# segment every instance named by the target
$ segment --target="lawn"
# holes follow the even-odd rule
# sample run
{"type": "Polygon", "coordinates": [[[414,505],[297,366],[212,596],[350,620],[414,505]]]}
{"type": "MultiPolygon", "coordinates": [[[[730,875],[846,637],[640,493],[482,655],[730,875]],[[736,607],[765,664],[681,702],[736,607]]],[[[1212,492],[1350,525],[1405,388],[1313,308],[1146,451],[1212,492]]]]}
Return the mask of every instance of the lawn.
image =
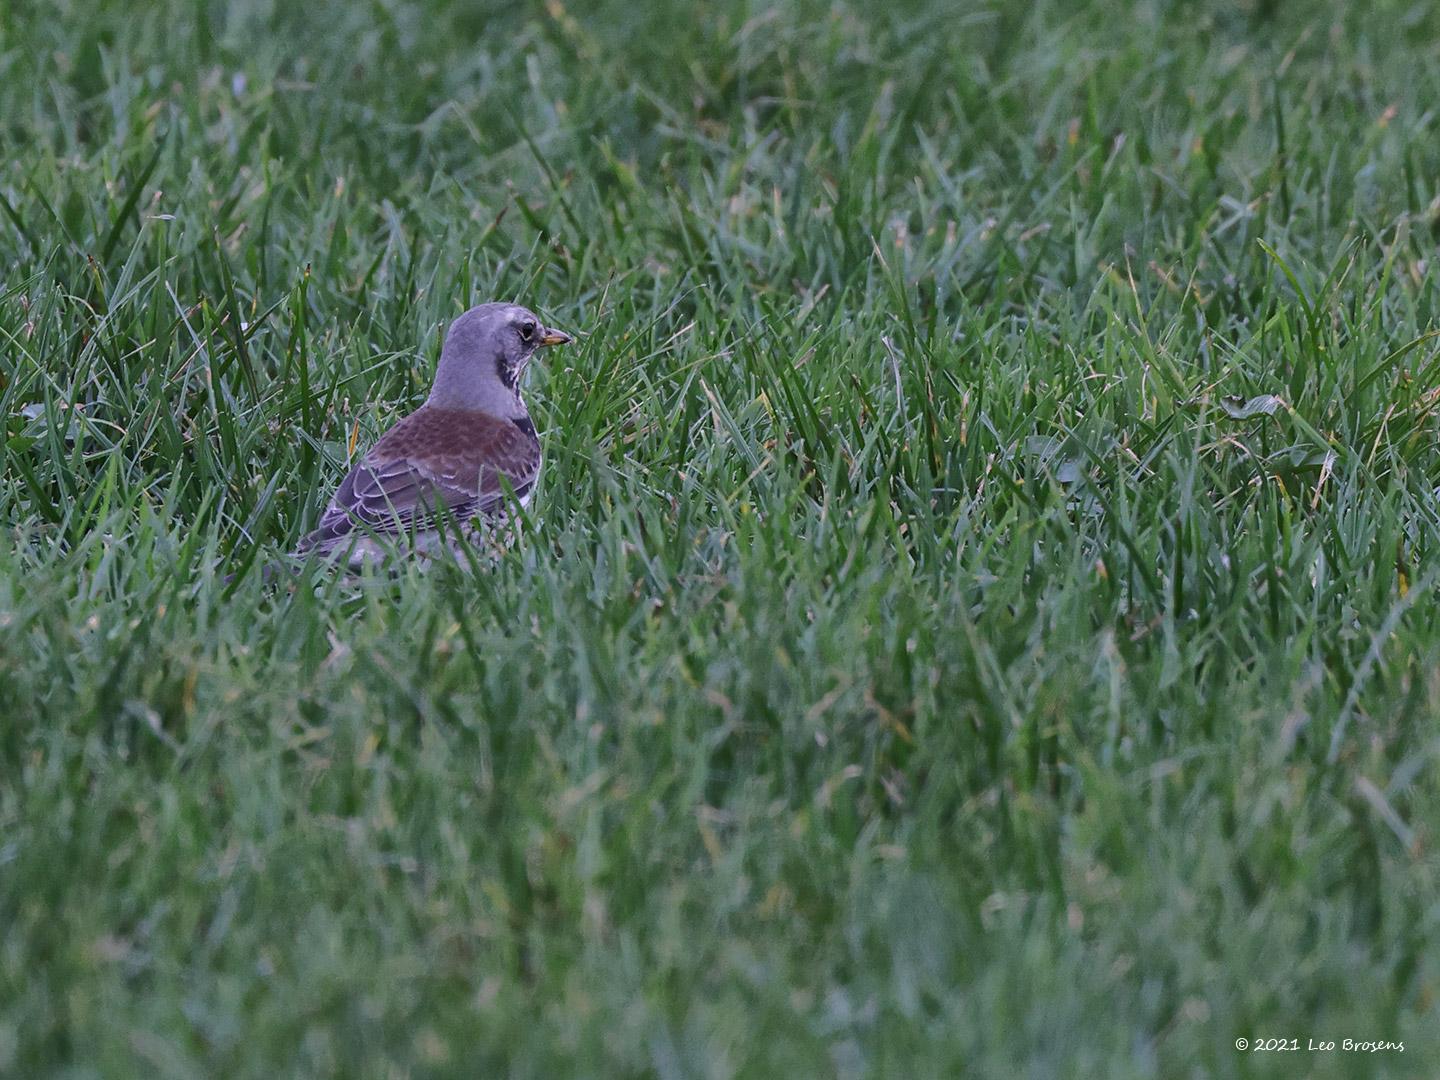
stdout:
{"type": "Polygon", "coordinates": [[[811,2],[286,3],[269,0],[11,0],[0,21],[0,1075],[19,1078],[244,1077],[1430,1077],[1440,1069],[1440,7],[1426,2],[811,2]],[[445,325],[471,302],[516,298],[580,340],[546,354],[527,387],[548,460],[522,544],[490,566],[265,582],[258,571],[310,528],[350,460],[425,395],[445,325]],[[1297,1051],[1236,1050],[1264,1038],[1297,1039],[1297,1051]]]}

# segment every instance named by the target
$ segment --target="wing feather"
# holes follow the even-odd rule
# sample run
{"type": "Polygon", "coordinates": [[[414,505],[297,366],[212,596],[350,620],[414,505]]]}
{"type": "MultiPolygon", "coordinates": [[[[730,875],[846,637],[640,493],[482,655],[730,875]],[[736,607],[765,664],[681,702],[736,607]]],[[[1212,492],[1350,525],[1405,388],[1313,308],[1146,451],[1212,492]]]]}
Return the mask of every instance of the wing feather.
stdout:
{"type": "Polygon", "coordinates": [[[393,427],[343,480],[314,531],[301,542],[300,553],[316,549],[328,552],[358,534],[390,537],[436,529],[443,516],[462,523],[480,515],[487,516],[504,511],[506,482],[521,499],[532,489],[539,471],[540,447],[532,426],[481,414],[423,408],[393,427]]]}

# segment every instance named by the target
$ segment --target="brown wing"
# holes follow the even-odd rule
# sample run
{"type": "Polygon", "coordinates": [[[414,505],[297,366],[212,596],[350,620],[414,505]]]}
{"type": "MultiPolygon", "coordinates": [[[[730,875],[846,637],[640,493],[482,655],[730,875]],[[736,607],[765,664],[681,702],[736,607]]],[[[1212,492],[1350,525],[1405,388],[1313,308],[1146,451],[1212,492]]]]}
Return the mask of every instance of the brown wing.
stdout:
{"type": "Polygon", "coordinates": [[[533,487],[539,472],[540,446],[528,417],[513,421],[461,410],[422,408],[393,427],[347,475],[320,520],[318,527],[302,541],[298,551],[330,550],[355,533],[391,536],[435,528],[443,516],[458,522],[502,510],[506,502],[505,483],[522,500],[533,487]]]}

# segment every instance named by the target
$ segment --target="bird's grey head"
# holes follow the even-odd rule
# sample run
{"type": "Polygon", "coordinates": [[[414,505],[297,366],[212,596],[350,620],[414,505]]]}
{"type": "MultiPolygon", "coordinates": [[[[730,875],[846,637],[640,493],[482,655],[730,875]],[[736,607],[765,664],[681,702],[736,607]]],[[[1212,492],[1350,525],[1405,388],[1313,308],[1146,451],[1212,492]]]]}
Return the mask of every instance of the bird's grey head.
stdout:
{"type": "Polygon", "coordinates": [[[428,404],[439,407],[472,409],[507,417],[523,415],[526,411],[518,393],[524,370],[538,348],[569,343],[570,335],[544,325],[534,313],[519,305],[504,303],[486,303],[468,310],[453,321],[448,330],[428,404]]]}

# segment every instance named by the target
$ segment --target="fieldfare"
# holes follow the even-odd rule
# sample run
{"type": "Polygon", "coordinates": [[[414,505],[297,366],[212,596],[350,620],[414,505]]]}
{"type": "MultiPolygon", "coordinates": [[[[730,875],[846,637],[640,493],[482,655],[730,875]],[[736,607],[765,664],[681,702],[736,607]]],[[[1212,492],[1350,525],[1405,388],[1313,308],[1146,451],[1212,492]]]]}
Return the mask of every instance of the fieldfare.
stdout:
{"type": "Polygon", "coordinates": [[[422,406],[389,429],[342,481],[315,530],[303,539],[295,554],[305,558],[313,553],[357,567],[398,554],[432,555],[441,550],[455,550],[462,533],[470,540],[508,520],[513,500],[527,504],[542,468],[540,442],[519,390],[523,373],[537,349],[569,343],[570,335],[546,326],[524,306],[489,302],[464,312],[449,327],[430,394],[422,406]]]}

